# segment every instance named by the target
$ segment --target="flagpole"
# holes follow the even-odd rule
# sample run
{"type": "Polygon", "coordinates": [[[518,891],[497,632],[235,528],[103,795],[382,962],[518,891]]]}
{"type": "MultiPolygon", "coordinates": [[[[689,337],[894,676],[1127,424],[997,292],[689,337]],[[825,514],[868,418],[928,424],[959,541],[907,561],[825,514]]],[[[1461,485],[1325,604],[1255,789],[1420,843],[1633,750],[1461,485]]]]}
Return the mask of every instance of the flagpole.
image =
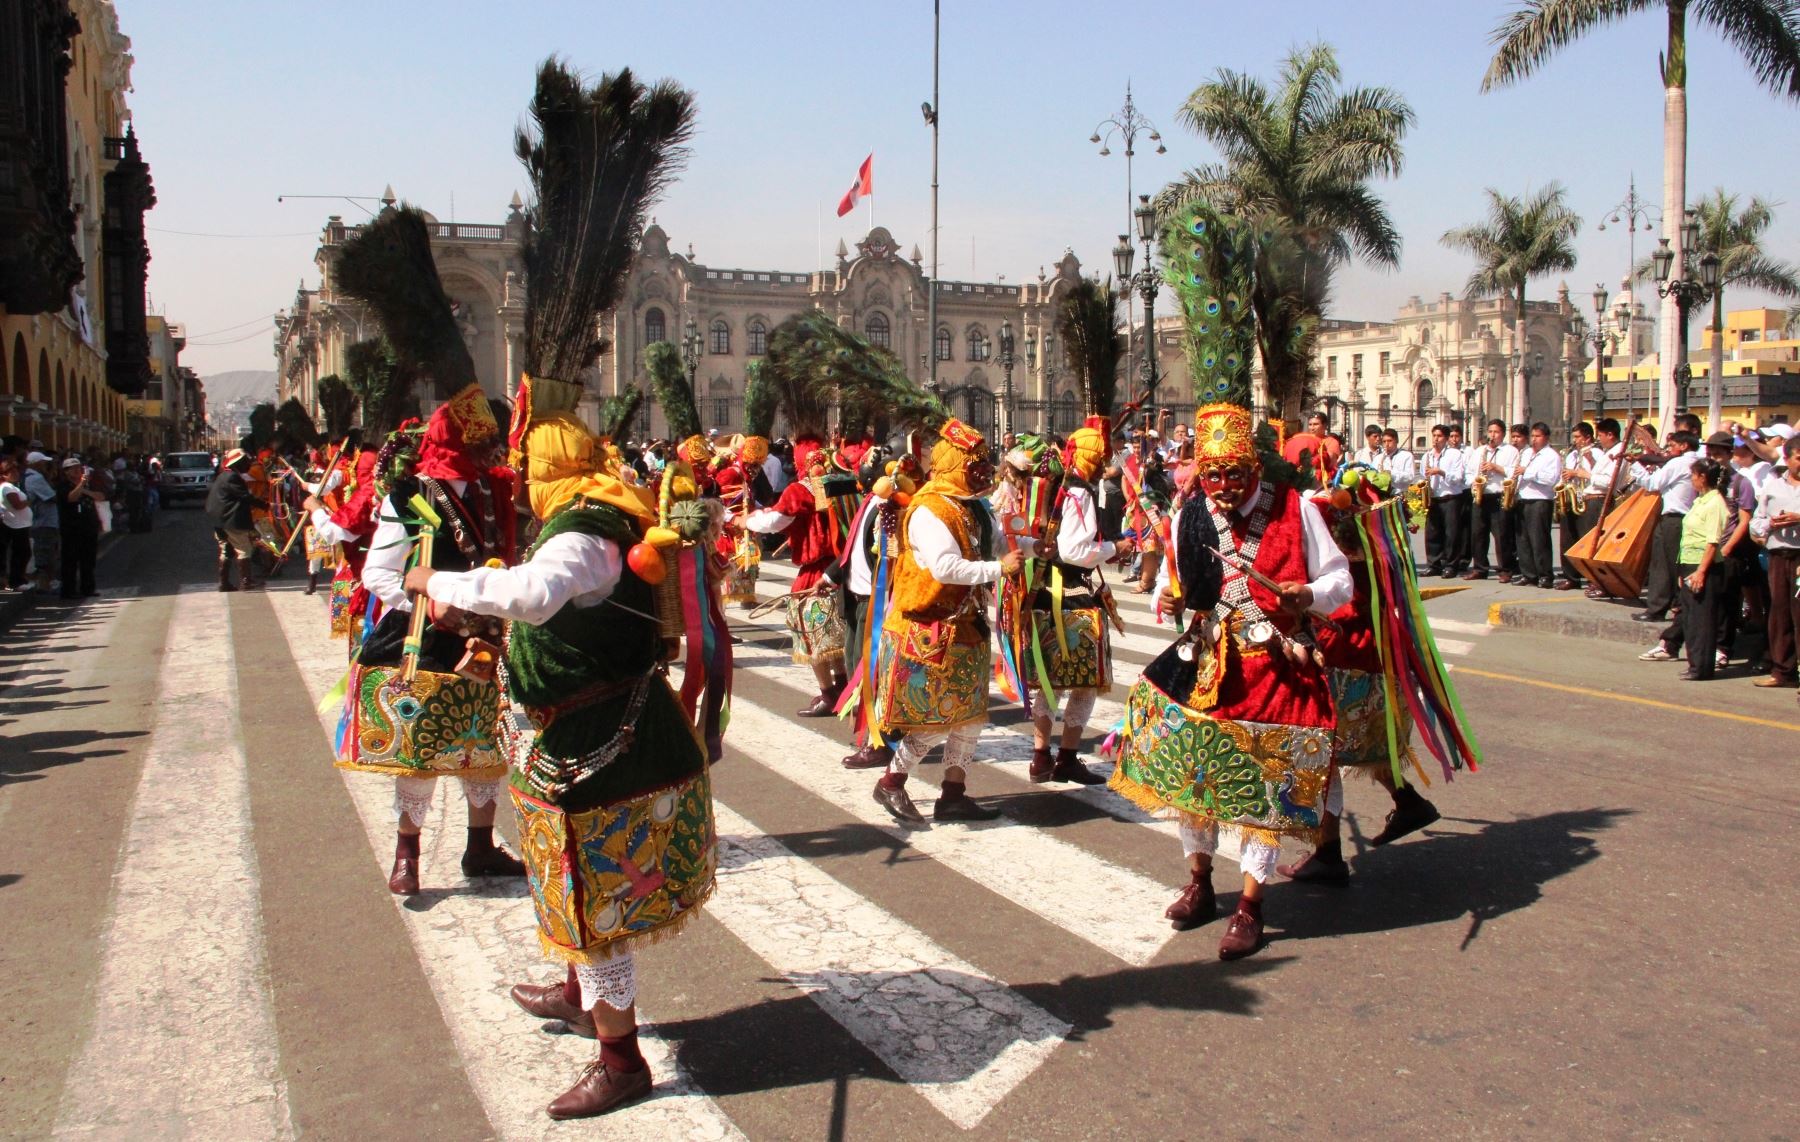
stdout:
{"type": "Polygon", "coordinates": [[[929,368],[929,384],[933,394],[938,393],[938,355],[936,348],[939,264],[939,152],[940,84],[941,0],[934,0],[933,57],[933,87],[929,118],[932,134],[931,230],[932,272],[929,287],[927,336],[929,368]]]}

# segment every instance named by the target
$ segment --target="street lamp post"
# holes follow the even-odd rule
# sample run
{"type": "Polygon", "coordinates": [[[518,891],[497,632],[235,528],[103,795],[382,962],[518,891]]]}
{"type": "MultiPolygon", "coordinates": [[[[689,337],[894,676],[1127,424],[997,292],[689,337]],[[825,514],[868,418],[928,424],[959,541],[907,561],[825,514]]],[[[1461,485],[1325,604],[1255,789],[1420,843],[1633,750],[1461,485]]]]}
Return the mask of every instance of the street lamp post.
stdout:
{"type": "MultiPolygon", "coordinates": [[[[701,336],[694,319],[690,316],[685,322],[682,346],[682,358],[685,368],[690,392],[694,391],[698,364],[702,348],[701,336]]],[[[694,403],[698,406],[697,395],[694,403]]]]}
{"type": "MultiPolygon", "coordinates": [[[[1578,312],[1571,322],[1572,332],[1578,343],[1592,343],[1595,369],[1597,418],[1607,414],[1606,363],[1606,348],[1609,338],[1605,325],[1607,313],[1608,292],[1603,283],[1597,283],[1593,295],[1595,318],[1592,334],[1587,333],[1585,320],[1578,312]]],[[[1577,396],[1569,424],[1574,425],[1585,419],[1585,396],[1577,396]]],[[[1575,390],[1581,391],[1578,382],[1575,390]]]]}
{"type": "Polygon", "coordinates": [[[1045,430],[1044,407],[1048,402],[1047,391],[1044,386],[1036,383],[1038,358],[1037,334],[1035,329],[1028,329],[1025,338],[1025,357],[1028,381],[1031,385],[1033,391],[1039,394],[1040,416],[1037,430],[1041,433],[1045,430]]]}
{"type": "Polygon", "coordinates": [[[1134,212],[1139,237],[1144,246],[1144,264],[1135,281],[1144,307],[1145,333],[1141,371],[1145,382],[1144,398],[1152,423],[1155,423],[1157,386],[1158,382],[1157,342],[1154,324],[1154,309],[1161,279],[1155,265],[1153,244],[1156,231],[1156,214],[1148,195],[1139,195],[1139,207],[1134,212]]]}
{"type": "MultiPolygon", "coordinates": [[[[1676,412],[1685,411],[1692,372],[1689,360],[1689,314],[1693,307],[1710,302],[1719,282],[1719,258],[1710,252],[1699,259],[1699,277],[1695,277],[1692,266],[1684,264],[1682,276],[1672,277],[1675,254],[1666,238],[1662,238],[1652,258],[1659,297],[1674,297],[1678,312],[1678,359],[1675,371],[1676,389],[1676,412]]],[[[1695,249],[1699,243],[1699,225],[1695,210],[1690,209],[1685,212],[1681,233],[1683,253],[1695,249]]],[[[1709,412],[1717,402],[1712,395],[1718,393],[1719,377],[1710,377],[1709,412]]],[[[1664,410],[1664,421],[1669,420],[1668,410],[1664,410]]]]}
{"type": "Polygon", "coordinates": [[[1012,374],[1015,361],[1015,346],[1013,329],[1009,320],[1003,320],[998,333],[999,347],[999,361],[1003,374],[1002,419],[1002,437],[1014,432],[1014,391],[1012,374]]]}
{"type": "MultiPolygon", "coordinates": [[[[1167,154],[1158,128],[1136,107],[1129,82],[1124,106],[1112,116],[1096,125],[1089,142],[1100,146],[1099,154],[1104,157],[1112,154],[1111,145],[1114,141],[1123,141],[1127,180],[1127,223],[1129,229],[1136,212],[1132,164],[1139,135],[1146,135],[1148,141],[1156,143],[1155,154],[1167,154]]],[[[1130,360],[1134,350],[1132,325],[1127,320],[1126,361],[1130,360]]],[[[1129,269],[1117,275],[1122,284],[1128,284],[1129,269]]],[[[1128,391],[1128,400],[1134,399],[1128,391]]]]}

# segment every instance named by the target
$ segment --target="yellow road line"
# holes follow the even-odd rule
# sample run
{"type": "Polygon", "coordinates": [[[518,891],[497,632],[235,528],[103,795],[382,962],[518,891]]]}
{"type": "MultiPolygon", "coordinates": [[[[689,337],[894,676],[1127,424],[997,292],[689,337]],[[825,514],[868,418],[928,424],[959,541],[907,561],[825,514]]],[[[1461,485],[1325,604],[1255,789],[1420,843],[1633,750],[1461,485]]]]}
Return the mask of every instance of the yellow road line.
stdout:
{"type": "Polygon", "coordinates": [[[1740,722],[1793,732],[1800,733],[1800,724],[1726,712],[1575,686],[1544,681],[1532,678],[1471,668],[1459,664],[1453,666],[1453,673],[1459,676],[1467,675],[1495,680],[1514,682],[1561,692],[1740,722]]]}

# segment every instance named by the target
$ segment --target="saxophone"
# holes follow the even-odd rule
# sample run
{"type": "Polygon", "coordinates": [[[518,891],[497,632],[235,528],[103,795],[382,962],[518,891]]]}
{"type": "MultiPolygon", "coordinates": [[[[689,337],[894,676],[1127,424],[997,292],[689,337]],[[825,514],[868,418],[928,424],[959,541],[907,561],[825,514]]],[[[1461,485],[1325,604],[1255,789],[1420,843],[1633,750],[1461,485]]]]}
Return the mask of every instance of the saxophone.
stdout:
{"type": "Polygon", "coordinates": [[[1511,474],[1507,476],[1503,482],[1501,496],[1501,504],[1502,510],[1510,511],[1515,507],[1517,500],[1517,488],[1519,476],[1524,466],[1523,461],[1516,466],[1511,474]]]}
{"type": "MultiPolygon", "coordinates": [[[[1566,515],[1572,518],[1579,518],[1584,508],[1589,481],[1570,476],[1558,482],[1554,490],[1554,500],[1558,514],[1566,515]]],[[[1592,463],[1591,454],[1585,451],[1579,454],[1579,461],[1591,467],[1592,463]]]]}
{"type": "Polygon", "coordinates": [[[1487,475],[1484,470],[1488,451],[1487,446],[1478,449],[1474,477],[1471,487],[1472,503],[1477,509],[1482,505],[1487,475]]]}

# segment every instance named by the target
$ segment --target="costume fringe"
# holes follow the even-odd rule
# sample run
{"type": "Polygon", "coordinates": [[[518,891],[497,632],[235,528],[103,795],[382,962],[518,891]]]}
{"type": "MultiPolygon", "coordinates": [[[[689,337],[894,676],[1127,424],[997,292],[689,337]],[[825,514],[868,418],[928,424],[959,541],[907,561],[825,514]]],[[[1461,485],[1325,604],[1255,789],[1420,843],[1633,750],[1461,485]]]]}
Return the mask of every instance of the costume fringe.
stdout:
{"type": "Polygon", "coordinates": [[[334,763],[337,768],[349,771],[397,777],[431,778],[450,777],[468,780],[494,780],[508,775],[509,767],[505,764],[474,769],[439,770],[393,765],[371,764],[340,759],[334,763]]]}
{"type": "Polygon", "coordinates": [[[653,946],[680,934],[711,898],[717,886],[716,869],[714,877],[693,904],[677,915],[652,929],[613,939],[598,947],[590,949],[571,949],[555,944],[539,929],[540,946],[547,958],[560,963],[582,966],[602,963],[642,947],[653,946]]]}

